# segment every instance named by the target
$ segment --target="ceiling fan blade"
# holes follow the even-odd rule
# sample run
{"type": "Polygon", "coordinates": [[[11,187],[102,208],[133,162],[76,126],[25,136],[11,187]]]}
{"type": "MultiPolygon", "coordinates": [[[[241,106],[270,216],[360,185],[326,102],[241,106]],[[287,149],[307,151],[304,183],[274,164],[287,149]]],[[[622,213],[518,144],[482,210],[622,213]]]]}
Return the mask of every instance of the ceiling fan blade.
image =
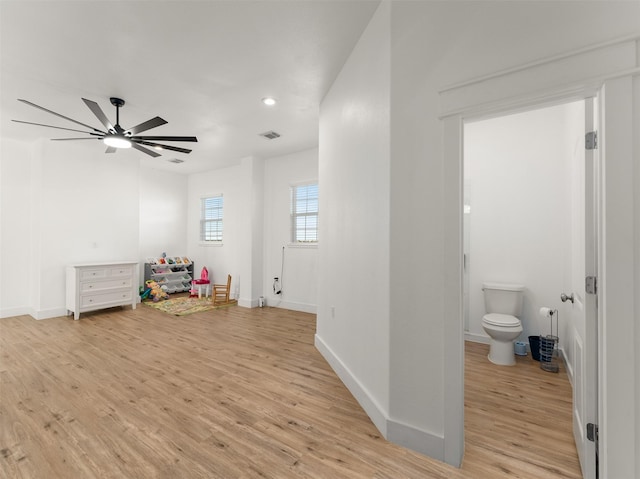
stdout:
{"type": "Polygon", "coordinates": [[[22,99],[17,100],[24,103],[52,114],[59,117],[80,125],[99,133],[104,134],[103,132],[91,126],[72,119],[48,109],[26,100],[22,99]]]}
{"type": "Polygon", "coordinates": [[[192,136],[134,136],[130,139],[139,140],[147,140],[170,141],[175,141],[194,142],[198,141],[196,137],[192,136]]]}
{"type": "Polygon", "coordinates": [[[89,137],[83,137],[81,138],[60,138],[50,139],[53,141],[59,141],[78,140],[100,140],[103,138],[89,137]]]}
{"type": "Polygon", "coordinates": [[[167,121],[159,117],[155,117],[131,128],[126,131],[133,135],[137,133],[141,132],[163,125],[167,123],[167,121]]]}
{"type": "Polygon", "coordinates": [[[91,110],[108,131],[114,131],[113,126],[106,116],[103,111],[97,103],[91,100],[83,98],[82,99],[90,110],[91,110]]]}
{"type": "MultiPolygon", "coordinates": [[[[90,132],[88,132],[80,130],[61,127],[56,126],[37,123],[18,120],[11,120],[14,122],[33,125],[46,127],[64,130],[77,132],[84,133],[91,135],[98,135],[98,133],[90,132]]],[[[101,132],[99,133],[100,135],[104,135],[107,133],[101,132]]]]}
{"type": "Polygon", "coordinates": [[[117,148],[109,146],[108,147],[105,151],[105,153],[115,153],[117,150],[117,148]]]}
{"type": "Polygon", "coordinates": [[[157,148],[184,153],[189,153],[193,150],[189,149],[181,148],[168,145],[163,145],[158,143],[138,140],[132,140],[136,143],[157,148]]]}
{"type": "Polygon", "coordinates": [[[160,154],[146,148],[145,148],[137,143],[132,141],[131,146],[134,148],[149,155],[153,157],[156,157],[161,156],[160,154]]]}

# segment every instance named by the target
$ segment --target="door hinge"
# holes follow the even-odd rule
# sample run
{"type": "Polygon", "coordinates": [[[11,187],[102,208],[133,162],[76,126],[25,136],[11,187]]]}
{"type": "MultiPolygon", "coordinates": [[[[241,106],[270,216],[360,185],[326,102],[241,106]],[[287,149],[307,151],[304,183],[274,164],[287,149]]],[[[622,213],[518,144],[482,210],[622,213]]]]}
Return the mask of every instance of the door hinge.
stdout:
{"type": "Polygon", "coordinates": [[[588,423],[586,427],[587,431],[587,438],[588,440],[593,442],[597,442],[598,438],[598,426],[592,423],[588,423]]]}
{"type": "Polygon", "coordinates": [[[587,294],[597,294],[597,277],[595,276],[587,276],[585,279],[585,290],[587,294]]]}
{"type": "Polygon", "coordinates": [[[597,149],[598,143],[597,131],[592,131],[585,134],[585,149],[588,150],[592,150],[597,149]]]}

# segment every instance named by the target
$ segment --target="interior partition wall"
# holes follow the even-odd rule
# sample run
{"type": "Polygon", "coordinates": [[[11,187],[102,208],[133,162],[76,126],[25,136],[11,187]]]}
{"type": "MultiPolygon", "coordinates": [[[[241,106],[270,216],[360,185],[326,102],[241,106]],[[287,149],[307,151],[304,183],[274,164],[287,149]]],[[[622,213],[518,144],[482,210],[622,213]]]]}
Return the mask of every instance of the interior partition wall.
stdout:
{"type": "Polygon", "coordinates": [[[463,212],[462,157],[462,126],[465,119],[486,117],[508,112],[522,111],[541,105],[577,100],[602,94],[601,154],[603,182],[600,197],[602,212],[599,251],[600,271],[598,320],[599,324],[598,365],[599,375],[600,477],[637,477],[635,458],[637,450],[636,381],[634,370],[628,366],[637,363],[634,351],[634,323],[638,314],[633,299],[636,288],[634,274],[638,267],[633,238],[635,227],[634,207],[638,208],[635,188],[633,164],[638,162],[638,151],[634,157],[632,131],[638,115],[638,102],[634,103],[634,77],[640,75],[639,35],[607,42],[448,87],[440,91],[443,133],[445,175],[445,237],[449,238],[445,248],[445,325],[445,456],[447,463],[460,464],[464,449],[464,417],[462,281],[462,216],[463,212]]]}

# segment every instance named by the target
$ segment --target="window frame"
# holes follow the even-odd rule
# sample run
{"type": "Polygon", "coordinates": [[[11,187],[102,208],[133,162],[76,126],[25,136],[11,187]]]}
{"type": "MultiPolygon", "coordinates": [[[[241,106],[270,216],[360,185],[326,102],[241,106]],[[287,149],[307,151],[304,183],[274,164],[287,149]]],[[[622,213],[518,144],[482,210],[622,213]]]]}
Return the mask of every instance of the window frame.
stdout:
{"type": "Polygon", "coordinates": [[[199,244],[205,246],[222,246],[224,237],[224,195],[221,193],[217,194],[208,194],[200,197],[200,209],[199,232],[199,244]],[[211,208],[220,210],[220,218],[206,218],[206,209],[205,204],[207,200],[220,200],[220,206],[211,208]],[[205,225],[212,223],[219,223],[219,239],[206,239],[207,232],[205,229],[205,225]]]}
{"type": "MultiPolygon", "coordinates": [[[[290,217],[289,222],[289,246],[294,247],[317,247],[318,243],[319,223],[319,184],[317,180],[310,180],[298,183],[290,184],[289,189],[289,213],[290,217]],[[317,207],[314,211],[306,211],[302,213],[296,213],[294,209],[298,203],[298,189],[304,187],[309,187],[314,185],[316,189],[316,197],[315,199],[317,207]],[[299,230],[297,227],[297,218],[302,217],[315,217],[315,240],[311,240],[307,241],[298,239],[296,234],[299,230]]],[[[307,232],[312,229],[305,227],[303,231],[307,232]]],[[[305,201],[309,200],[308,194],[305,201]]]]}

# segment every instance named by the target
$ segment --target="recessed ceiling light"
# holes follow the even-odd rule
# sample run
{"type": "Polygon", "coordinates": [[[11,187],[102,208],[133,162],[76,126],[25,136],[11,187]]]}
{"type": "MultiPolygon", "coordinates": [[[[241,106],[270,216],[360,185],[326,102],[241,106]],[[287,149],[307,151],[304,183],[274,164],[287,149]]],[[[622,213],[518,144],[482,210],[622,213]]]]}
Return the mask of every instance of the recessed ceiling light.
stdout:
{"type": "Polygon", "coordinates": [[[262,99],[262,101],[263,103],[268,106],[273,106],[276,104],[276,100],[274,98],[270,97],[266,97],[262,99]]]}

